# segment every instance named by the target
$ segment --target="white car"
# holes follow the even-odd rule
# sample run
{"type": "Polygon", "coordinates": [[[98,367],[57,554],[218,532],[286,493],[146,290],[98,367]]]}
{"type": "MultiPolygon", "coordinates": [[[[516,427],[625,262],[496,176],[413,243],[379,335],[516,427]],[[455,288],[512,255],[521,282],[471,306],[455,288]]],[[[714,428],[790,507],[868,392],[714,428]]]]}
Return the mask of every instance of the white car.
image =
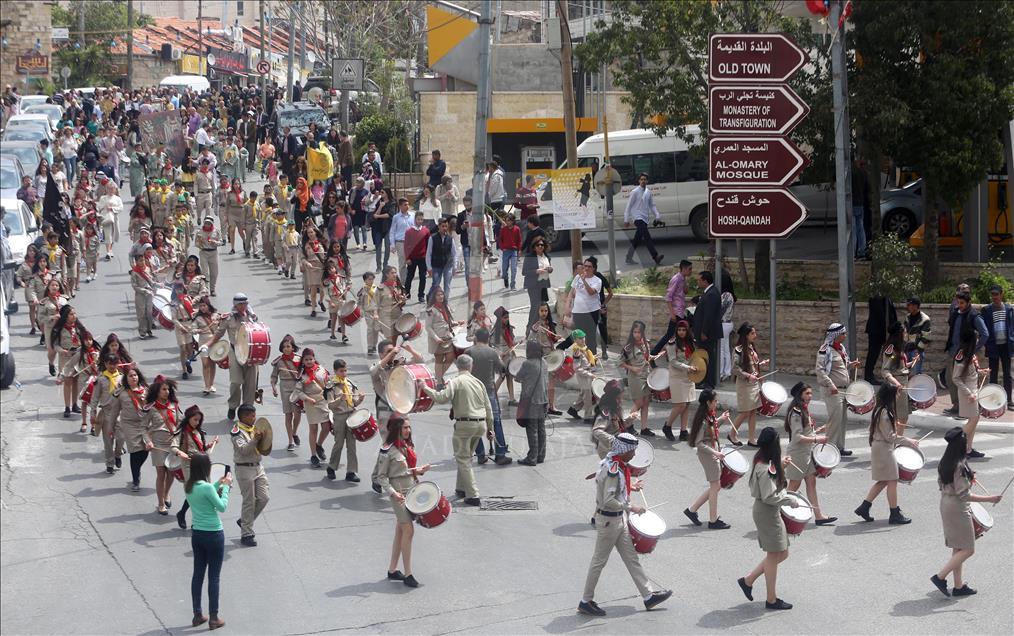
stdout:
{"type": "Polygon", "coordinates": [[[8,239],[12,255],[13,262],[19,264],[23,262],[27,248],[39,236],[39,229],[34,215],[25,202],[15,198],[0,199],[0,208],[4,209],[3,225],[7,227],[9,234],[8,239]]]}
{"type": "Polygon", "coordinates": [[[20,114],[10,117],[4,129],[4,140],[40,140],[44,138],[51,142],[55,139],[48,115],[42,114],[20,114]],[[22,134],[30,131],[30,135],[26,137],[22,134]]]}
{"type": "Polygon", "coordinates": [[[46,115],[50,123],[52,129],[55,130],[64,113],[64,109],[60,106],[55,104],[42,103],[44,104],[34,104],[22,109],[22,114],[41,114],[46,115]]]}
{"type": "Polygon", "coordinates": [[[19,112],[24,112],[27,107],[41,104],[45,104],[49,96],[45,95],[28,95],[20,97],[19,108],[19,112]]]}
{"type": "MultiPolygon", "coordinates": [[[[0,303],[0,389],[6,389],[10,387],[14,380],[15,372],[15,362],[10,345],[10,333],[8,311],[7,303],[0,303]]],[[[4,288],[5,283],[0,278],[0,297],[4,297],[7,292],[4,288]]]]}

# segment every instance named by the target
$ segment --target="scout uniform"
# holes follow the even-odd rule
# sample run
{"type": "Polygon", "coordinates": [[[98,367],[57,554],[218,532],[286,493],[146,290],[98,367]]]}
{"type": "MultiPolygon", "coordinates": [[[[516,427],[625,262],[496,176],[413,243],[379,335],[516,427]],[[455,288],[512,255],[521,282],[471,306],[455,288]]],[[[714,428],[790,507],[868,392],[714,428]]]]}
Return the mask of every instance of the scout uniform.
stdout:
{"type": "Polygon", "coordinates": [[[189,278],[184,274],[183,279],[187,296],[192,299],[199,299],[208,294],[208,279],[202,274],[192,274],[189,278]]]}
{"type": "Polygon", "coordinates": [[[147,405],[142,418],[142,437],[146,443],[150,442],[153,446],[150,452],[151,461],[154,466],[164,466],[168,453],[178,448],[178,438],[181,419],[178,404],[172,403],[161,404],[157,401],[147,405]]]}
{"type": "MultiPolygon", "coordinates": [[[[572,357],[575,370],[575,376],[578,380],[579,390],[578,398],[570,408],[575,411],[583,409],[583,418],[590,421],[594,416],[593,394],[591,388],[593,380],[598,369],[597,358],[593,352],[586,346],[581,346],[575,343],[568,350],[567,355],[572,357]]],[[[584,332],[578,328],[574,333],[576,337],[584,337],[584,332]]]]}
{"type": "Polygon", "coordinates": [[[811,456],[814,443],[801,440],[800,436],[812,436],[816,435],[813,424],[813,420],[808,411],[794,405],[788,412],[789,434],[790,440],[786,452],[793,462],[784,468],[786,478],[790,480],[802,480],[806,477],[815,474],[815,466],[811,456]]]}
{"type": "Polygon", "coordinates": [[[246,205],[241,192],[237,192],[230,190],[223,193],[224,201],[224,206],[223,225],[226,232],[231,236],[233,232],[238,229],[241,233],[245,233],[245,213],[246,205]]]}
{"type": "MultiPolygon", "coordinates": [[[[977,394],[978,390],[979,370],[978,359],[973,355],[972,359],[965,365],[963,353],[960,349],[954,357],[951,380],[957,388],[959,397],[958,405],[959,417],[966,418],[978,417],[978,402],[968,399],[969,395],[977,394]]],[[[900,394],[898,401],[903,397],[900,394]]]]}
{"type": "Polygon", "coordinates": [[[429,352],[434,355],[437,362],[443,364],[450,364],[455,359],[453,344],[453,335],[449,310],[441,310],[434,305],[427,309],[426,330],[428,338],[429,352]]]}
{"type": "Polygon", "coordinates": [[[294,220],[291,216],[291,206],[292,206],[290,198],[293,189],[286,182],[275,187],[274,192],[274,199],[285,215],[287,220],[294,220]]]}
{"type": "Polygon", "coordinates": [[[172,304],[172,315],[174,326],[174,332],[179,352],[179,357],[184,373],[188,373],[186,366],[188,358],[188,353],[187,348],[195,340],[191,330],[193,325],[194,309],[188,296],[182,296],[172,304]]]}
{"type": "Polygon", "coordinates": [[[669,379],[671,399],[672,404],[688,403],[697,400],[695,384],[689,380],[689,374],[691,366],[690,361],[690,356],[693,352],[692,346],[682,347],[677,345],[676,339],[674,338],[667,342],[663,351],[668,361],[669,379]]]}
{"type": "Polygon", "coordinates": [[[199,170],[195,175],[195,190],[196,212],[199,217],[207,215],[212,213],[212,201],[213,179],[212,173],[199,170]]]}
{"type": "Polygon", "coordinates": [[[103,441],[105,462],[107,469],[114,467],[116,457],[124,453],[124,440],[121,432],[115,427],[116,421],[116,416],[113,405],[115,401],[114,394],[122,380],[122,374],[118,370],[111,373],[104,370],[97,377],[94,391],[90,404],[91,417],[94,429],[100,430],[103,441]],[[114,435],[115,437],[115,452],[114,449],[114,435]]]}
{"type": "MultiPolygon", "coordinates": [[[[65,277],[69,284],[72,280],[75,285],[79,282],[80,274],[80,266],[81,254],[83,250],[83,241],[84,233],[79,229],[71,231],[66,254],[66,264],[65,277]]],[[[67,291],[74,292],[73,287],[67,291]]]]}
{"type": "Polygon", "coordinates": [[[217,251],[222,242],[221,234],[214,226],[214,218],[207,215],[204,219],[204,225],[211,224],[212,230],[206,230],[203,225],[196,235],[195,244],[200,251],[199,257],[201,270],[208,278],[210,285],[211,295],[215,295],[215,291],[218,275],[218,256],[217,251]]]}
{"type": "Polygon", "coordinates": [[[733,354],[733,374],[736,378],[737,411],[743,413],[760,408],[761,403],[760,398],[760,382],[751,380],[747,376],[759,373],[759,365],[760,359],[756,349],[752,344],[748,344],[747,361],[744,366],[743,359],[743,346],[735,346],[733,354]]]}
{"type": "Polygon", "coordinates": [[[624,431],[623,421],[614,415],[602,413],[595,421],[592,428],[591,436],[591,440],[596,446],[596,450],[601,460],[605,458],[612,446],[613,441],[618,434],[624,431]]]}
{"type": "Polygon", "coordinates": [[[245,256],[257,256],[257,245],[258,241],[260,218],[260,210],[256,203],[256,199],[247,199],[242,209],[241,218],[239,226],[243,232],[243,247],[245,256]]]}
{"type": "Polygon", "coordinates": [[[325,390],[330,389],[332,385],[329,373],[317,362],[312,374],[301,373],[290,397],[292,401],[303,401],[302,410],[306,415],[308,423],[313,424],[328,423],[330,414],[329,405],[325,397],[325,390]],[[312,404],[309,400],[313,400],[312,404]]]}
{"type": "MultiPolygon", "coordinates": [[[[336,321],[341,320],[338,315],[345,298],[347,288],[346,283],[340,276],[330,277],[322,281],[324,294],[327,299],[328,313],[334,316],[336,321]]],[[[344,322],[334,327],[341,327],[344,331],[344,322]]]]}
{"type": "Polygon", "coordinates": [[[254,536],[253,523],[269,502],[269,485],[267,476],[261,464],[261,457],[254,435],[254,428],[238,421],[230,432],[234,453],[235,478],[238,483],[242,497],[242,506],[240,524],[242,538],[250,542],[254,536]]]}
{"type": "Polygon", "coordinates": [[[756,462],[752,464],[749,479],[750,492],[754,499],[752,514],[757,529],[760,548],[766,552],[782,552],[788,550],[789,544],[788,535],[779,509],[791,501],[785,488],[778,488],[776,475],[771,473],[767,462],[756,462]]]}
{"type": "Polygon", "coordinates": [[[58,365],[61,370],[67,365],[71,358],[79,349],[81,345],[77,325],[70,325],[68,322],[57,336],[57,340],[55,344],[58,355],[58,365]]]}
{"type": "Polygon", "coordinates": [[[262,241],[264,257],[281,272],[281,266],[278,262],[284,259],[284,249],[277,249],[282,245],[285,229],[285,221],[284,214],[276,206],[265,210],[262,226],[262,241]]]}
{"type": "MultiPolygon", "coordinates": [[[[389,497],[395,492],[405,495],[417,482],[416,477],[412,475],[402,448],[397,443],[391,444],[384,444],[380,448],[376,465],[374,471],[375,483],[379,484],[382,492],[389,497]]],[[[404,505],[392,499],[392,506],[399,523],[412,523],[413,518],[404,505]]]]}
{"type": "Polygon", "coordinates": [[[377,303],[377,312],[380,321],[384,323],[381,327],[384,337],[394,343],[396,335],[394,329],[395,323],[403,312],[404,298],[397,287],[397,283],[388,284],[386,283],[379,287],[377,303]]]}
{"type": "Polygon", "coordinates": [[[60,245],[52,245],[47,242],[42,245],[40,252],[40,256],[47,257],[50,273],[64,280],[67,269],[67,264],[66,253],[60,245]]]}
{"type": "Polygon", "coordinates": [[[719,451],[720,445],[719,423],[715,415],[707,413],[695,437],[689,441],[692,446],[696,448],[698,458],[704,471],[706,480],[710,483],[721,479],[721,467],[720,458],[715,456],[712,450],[719,451]]]}
{"type": "Polygon", "coordinates": [[[976,533],[973,525],[969,503],[969,497],[974,478],[974,473],[969,467],[966,461],[961,461],[955,467],[955,471],[952,483],[945,484],[938,478],[938,485],[941,493],[940,512],[942,520],[945,544],[948,548],[962,550],[974,550],[976,538],[976,533]]]}
{"type": "Polygon", "coordinates": [[[379,319],[377,297],[377,286],[371,283],[365,283],[357,294],[357,301],[366,320],[367,340],[367,353],[375,351],[381,330],[378,320],[379,319]]]}
{"type": "Polygon", "coordinates": [[[322,283],[324,252],[323,245],[318,241],[308,241],[303,250],[303,260],[301,266],[301,270],[304,274],[305,286],[307,290],[314,288],[320,288],[322,283]]]}
{"type": "Polygon", "coordinates": [[[890,418],[886,409],[881,409],[874,427],[871,445],[871,476],[873,481],[897,481],[899,477],[898,463],[894,456],[894,450],[897,445],[915,446],[911,440],[897,434],[894,422],[890,418]]]}
{"type": "Polygon", "coordinates": [[[97,265],[99,249],[101,242],[99,235],[95,232],[90,233],[85,230],[82,240],[82,249],[86,266],[86,280],[94,280],[97,269],[97,265]]]}
{"type": "MultiPolygon", "coordinates": [[[[253,404],[257,388],[259,367],[255,365],[238,363],[235,353],[238,332],[244,323],[258,323],[258,317],[248,308],[243,314],[234,310],[229,316],[220,322],[217,328],[215,337],[220,339],[223,335],[227,335],[231,345],[229,355],[230,394],[228,402],[228,408],[235,411],[241,403],[253,404]]],[[[234,305],[248,302],[247,295],[238,292],[233,299],[234,305]]]]}
{"type": "Polygon", "coordinates": [[[300,357],[294,354],[282,354],[270,363],[273,368],[270,378],[270,383],[273,389],[277,389],[282,405],[283,414],[288,415],[296,410],[290,398],[295,389],[299,374],[297,367],[300,357]]]}
{"type": "MultiPolygon", "coordinates": [[[[907,387],[910,373],[909,359],[905,352],[895,349],[893,345],[888,344],[883,351],[881,359],[881,374],[885,381],[893,385],[892,380],[896,380],[903,388],[907,387]]],[[[896,416],[899,422],[907,422],[909,414],[908,394],[903,390],[899,389],[896,402],[896,416]]]]}
{"type": "Polygon", "coordinates": [[[651,369],[649,364],[650,352],[650,346],[646,338],[639,344],[633,342],[625,345],[621,353],[621,362],[634,368],[634,370],[627,369],[627,381],[630,398],[636,402],[650,396],[647,384],[647,378],[651,369]]]}
{"type": "Polygon", "coordinates": [[[829,443],[833,444],[840,450],[845,449],[845,391],[849,383],[849,375],[848,370],[850,362],[848,353],[843,346],[833,344],[835,339],[846,330],[840,323],[832,323],[826,331],[825,342],[817,352],[815,370],[828,411],[827,435],[829,443]],[[836,389],[837,393],[831,393],[836,389]]]}
{"type": "Polygon", "coordinates": [[[347,461],[346,480],[357,481],[358,463],[356,441],[351,429],[347,425],[347,420],[349,416],[363,400],[363,396],[352,397],[354,388],[348,379],[335,375],[333,379],[335,392],[335,398],[328,403],[332,418],[332,432],[335,438],[335,442],[332,448],[328,464],[329,471],[337,471],[340,461],[343,448],[347,447],[347,461]]]}
{"type": "MultiPolygon", "coordinates": [[[[145,444],[147,432],[143,420],[145,414],[144,405],[146,387],[140,386],[133,390],[127,388],[124,382],[114,390],[109,410],[109,418],[111,422],[115,422],[115,432],[119,445],[125,446],[128,453],[132,453],[146,450],[145,444]]],[[[107,451],[107,466],[109,456],[107,451]]]]}
{"type": "Polygon", "coordinates": [[[422,389],[438,403],[450,403],[456,420],[452,444],[457,467],[456,491],[464,491],[466,499],[477,499],[479,494],[471,464],[471,456],[478,442],[482,440],[484,433],[491,433],[493,429],[493,420],[491,404],[484,384],[469,372],[462,370],[458,375],[451,379],[443,390],[436,391],[425,385],[422,389]]]}
{"type": "Polygon", "coordinates": [[[130,272],[131,284],[135,294],[134,300],[139,333],[142,337],[152,333],[154,322],[152,315],[153,310],[154,282],[149,268],[143,263],[133,265],[130,272]]]}

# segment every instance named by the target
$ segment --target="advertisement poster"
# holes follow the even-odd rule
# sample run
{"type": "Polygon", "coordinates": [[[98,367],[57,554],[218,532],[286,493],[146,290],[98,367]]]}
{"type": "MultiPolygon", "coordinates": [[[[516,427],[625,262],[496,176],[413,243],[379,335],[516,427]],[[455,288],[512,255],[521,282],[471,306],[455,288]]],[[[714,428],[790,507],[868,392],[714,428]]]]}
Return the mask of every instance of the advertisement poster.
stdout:
{"type": "Polygon", "coordinates": [[[180,117],[180,111],[174,110],[153,112],[141,113],[138,120],[144,152],[152,153],[156,152],[159,144],[164,144],[167,155],[178,166],[182,161],[186,147],[182,121],[180,117]]]}
{"type": "Polygon", "coordinates": [[[585,168],[563,169],[549,171],[552,184],[552,207],[554,218],[554,228],[558,230],[589,229],[596,227],[595,206],[590,206],[591,198],[599,196],[593,189],[591,167],[585,168]]]}

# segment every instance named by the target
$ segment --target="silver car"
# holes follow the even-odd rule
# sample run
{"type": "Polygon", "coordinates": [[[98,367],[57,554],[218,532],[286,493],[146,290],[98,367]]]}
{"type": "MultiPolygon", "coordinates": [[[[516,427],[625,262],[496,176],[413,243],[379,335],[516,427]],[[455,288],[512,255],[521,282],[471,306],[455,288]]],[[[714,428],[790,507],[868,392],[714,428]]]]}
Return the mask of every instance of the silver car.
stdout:
{"type": "Polygon", "coordinates": [[[922,180],[918,179],[898,188],[894,188],[882,191],[880,200],[882,223],[882,230],[886,233],[895,233],[906,240],[923,222],[922,180]]]}

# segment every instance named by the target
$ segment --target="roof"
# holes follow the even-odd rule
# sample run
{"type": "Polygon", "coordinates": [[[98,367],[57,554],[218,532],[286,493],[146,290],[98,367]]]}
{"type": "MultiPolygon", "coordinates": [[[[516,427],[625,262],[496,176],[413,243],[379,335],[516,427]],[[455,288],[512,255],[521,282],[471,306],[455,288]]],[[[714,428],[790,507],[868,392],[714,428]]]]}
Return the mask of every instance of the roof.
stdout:
{"type": "MultiPolygon", "coordinates": [[[[187,53],[196,54],[202,39],[205,47],[233,50],[234,42],[224,31],[221,22],[216,18],[204,18],[200,24],[204,31],[203,38],[199,38],[198,21],[169,17],[157,17],[151,25],[134,29],[134,55],[160,55],[162,44],[169,44],[187,53]]],[[[280,25],[271,29],[271,39],[265,38],[266,48],[277,54],[283,55],[287,53],[288,45],[288,31],[280,25]]],[[[243,44],[250,50],[260,50],[260,30],[241,26],[243,44]]],[[[116,37],[110,53],[125,55],[127,50],[125,37],[116,37]]],[[[311,34],[307,41],[307,49],[313,51],[319,55],[322,50],[321,42],[315,42],[311,34]]]]}
{"type": "MultiPolygon", "coordinates": [[[[646,139],[658,136],[650,129],[631,129],[627,130],[610,131],[608,134],[610,141],[646,139]]],[[[603,134],[599,133],[585,139],[583,143],[603,143],[603,134]]],[[[699,125],[687,125],[686,130],[687,134],[696,135],[701,135],[701,130],[699,125]]],[[[675,131],[668,131],[664,137],[676,137],[675,131]]]]}

